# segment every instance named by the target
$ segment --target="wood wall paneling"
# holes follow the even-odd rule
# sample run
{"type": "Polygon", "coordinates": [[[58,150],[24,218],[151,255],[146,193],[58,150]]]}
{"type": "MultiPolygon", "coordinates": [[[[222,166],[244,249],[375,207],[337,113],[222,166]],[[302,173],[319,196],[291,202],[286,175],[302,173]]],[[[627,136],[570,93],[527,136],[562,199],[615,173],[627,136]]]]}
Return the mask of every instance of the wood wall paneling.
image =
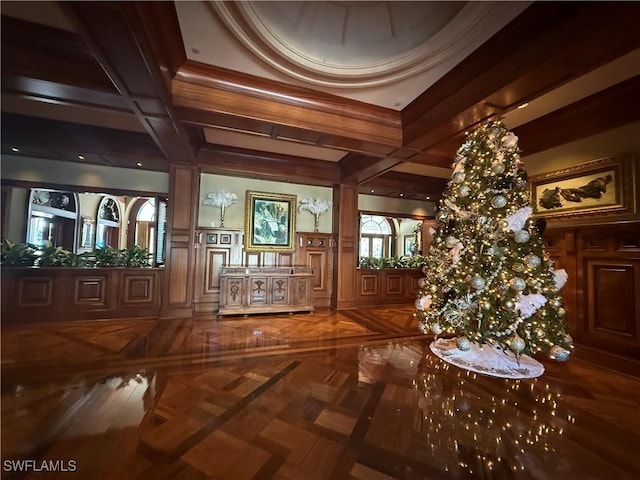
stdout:
{"type": "Polygon", "coordinates": [[[106,288],[107,280],[106,276],[78,276],[74,283],[74,304],[87,304],[105,306],[107,301],[106,296],[106,288]]]}
{"type": "Polygon", "coordinates": [[[419,289],[418,280],[422,277],[422,273],[418,270],[414,269],[357,269],[357,284],[358,290],[357,307],[370,306],[377,306],[395,304],[413,304],[416,298],[419,289]]]}
{"type": "Polygon", "coordinates": [[[195,258],[195,231],[199,193],[199,171],[196,166],[171,164],[169,178],[169,199],[167,217],[167,243],[165,263],[165,274],[162,297],[163,305],[162,316],[167,318],[174,317],[190,317],[193,313],[193,304],[196,263],[195,258]]]}
{"type": "Polygon", "coordinates": [[[2,309],[2,323],[26,323],[102,319],[151,317],[160,315],[160,300],[158,288],[161,282],[165,270],[158,268],[84,268],[62,267],[20,268],[3,268],[1,285],[3,302],[2,309]]]}
{"type": "Polygon", "coordinates": [[[404,295],[405,291],[403,283],[404,276],[400,274],[386,274],[385,277],[385,296],[389,296],[394,297],[404,295]]]}
{"type": "Polygon", "coordinates": [[[122,279],[121,284],[122,292],[120,296],[122,307],[139,305],[143,304],[154,305],[159,305],[159,297],[157,293],[158,286],[156,285],[157,279],[154,275],[137,275],[133,276],[128,274],[122,274],[122,279]]]}
{"type": "Polygon", "coordinates": [[[337,249],[334,261],[335,282],[334,293],[335,299],[332,299],[332,307],[340,309],[353,308],[357,306],[357,285],[356,268],[358,261],[358,248],[359,244],[358,237],[359,226],[358,209],[358,190],[356,185],[341,184],[334,187],[333,192],[334,224],[334,231],[336,235],[337,249]]]}
{"type": "Polygon", "coordinates": [[[585,345],[610,355],[623,357],[640,361],[640,250],[634,246],[640,244],[640,228],[636,225],[610,225],[605,228],[593,227],[578,229],[576,234],[577,256],[577,272],[578,284],[576,289],[579,305],[576,343],[585,345]]]}
{"type": "Polygon", "coordinates": [[[298,232],[296,235],[296,248],[294,261],[296,265],[305,265],[312,268],[313,277],[312,282],[314,305],[317,308],[326,308],[330,307],[333,290],[333,271],[334,243],[332,234],[315,232],[298,232]]]}
{"type": "Polygon", "coordinates": [[[588,334],[623,336],[633,339],[637,337],[636,326],[634,320],[635,312],[633,311],[635,290],[634,285],[634,265],[609,262],[605,264],[595,261],[590,261],[587,266],[588,272],[589,292],[592,293],[589,298],[588,329],[588,334]]]}
{"type": "Polygon", "coordinates": [[[28,306],[51,307],[53,298],[53,277],[36,276],[34,277],[25,277],[19,279],[18,288],[18,306],[28,306]]]}
{"type": "Polygon", "coordinates": [[[219,307],[221,283],[220,278],[221,267],[242,265],[242,249],[243,231],[234,229],[210,228],[212,229],[198,229],[196,233],[197,239],[195,257],[196,257],[194,288],[193,310],[196,315],[211,315],[216,313],[219,307]],[[225,244],[221,241],[225,236],[225,244]],[[231,242],[226,241],[227,235],[231,242]]]}
{"type": "Polygon", "coordinates": [[[569,333],[576,337],[578,321],[579,309],[576,290],[580,284],[579,275],[577,267],[576,248],[575,243],[576,239],[574,231],[556,230],[547,230],[544,234],[545,248],[550,258],[554,263],[555,270],[564,269],[568,274],[567,282],[560,292],[563,300],[563,304],[566,311],[565,321],[566,320],[569,333]]]}
{"type": "Polygon", "coordinates": [[[380,294],[379,289],[379,274],[363,273],[359,273],[359,283],[360,287],[359,292],[359,297],[379,297],[380,294]]]}

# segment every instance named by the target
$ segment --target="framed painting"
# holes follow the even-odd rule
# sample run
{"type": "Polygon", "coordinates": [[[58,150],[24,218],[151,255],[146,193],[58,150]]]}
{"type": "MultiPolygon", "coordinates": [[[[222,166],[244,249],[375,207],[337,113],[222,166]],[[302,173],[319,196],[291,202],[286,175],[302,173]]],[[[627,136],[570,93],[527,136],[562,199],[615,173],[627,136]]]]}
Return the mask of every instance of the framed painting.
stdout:
{"type": "Polygon", "coordinates": [[[634,167],[632,155],[606,158],[574,166],[557,171],[530,177],[531,206],[535,215],[547,217],[562,217],[584,215],[605,215],[631,212],[634,208],[634,197],[633,188],[637,165],[634,167]]]}
{"type": "Polygon", "coordinates": [[[246,196],[245,229],[245,251],[292,251],[294,247],[294,240],[296,224],[296,204],[297,200],[295,195],[247,191],[246,196]]]}

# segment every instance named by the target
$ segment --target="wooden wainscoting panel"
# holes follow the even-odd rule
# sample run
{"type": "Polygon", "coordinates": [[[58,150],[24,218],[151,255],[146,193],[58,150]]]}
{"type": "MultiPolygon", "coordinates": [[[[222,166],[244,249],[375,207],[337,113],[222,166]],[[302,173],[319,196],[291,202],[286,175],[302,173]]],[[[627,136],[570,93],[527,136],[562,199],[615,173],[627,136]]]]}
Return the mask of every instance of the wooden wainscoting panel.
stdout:
{"type": "Polygon", "coordinates": [[[385,282],[385,289],[384,296],[390,296],[395,297],[404,294],[403,283],[403,275],[394,273],[388,273],[384,276],[385,282]]]}
{"type": "Polygon", "coordinates": [[[587,333],[591,335],[617,339],[618,341],[633,340],[637,338],[634,304],[638,288],[634,284],[634,269],[632,264],[595,260],[587,262],[588,301],[587,320],[587,333]]]}
{"type": "Polygon", "coordinates": [[[91,276],[79,276],[75,277],[73,302],[74,304],[98,306],[105,307],[107,302],[106,295],[107,277],[103,275],[93,275],[91,276]]]}
{"type": "Polygon", "coordinates": [[[359,294],[361,296],[367,297],[378,296],[379,294],[379,287],[378,282],[379,276],[376,274],[367,274],[361,273],[361,281],[359,282],[361,286],[359,294]]]}
{"type": "Polygon", "coordinates": [[[206,253],[205,270],[204,274],[205,280],[203,283],[203,289],[202,294],[219,294],[220,286],[220,280],[219,273],[221,267],[229,264],[229,251],[227,250],[208,249],[206,253]]]}
{"type": "Polygon", "coordinates": [[[595,230],[591,230],[586,232],[583,238],[584,242],[583,247],[583,251],[588,252],[602,252],[607,251],[607,242],[604,233],[596,232],[595,230]]]}
{"type": "Polygon", "coordinates": [[[136,275],[122,274],[122,287],[121,305],[125,306],[145,304],[146,305],[155,305],[159,304],[159,298],[157,294],[157,279],[156,275],[152,274],[145,275],[141,274],[136,275]]]}
{"type": "Polygon", "coordinates": [[[189,284],[189,275],[190,271],[189,264],[189,247],[172,247],[170,256],[171,264],[171,280],[169,284],[168,299],[168,305],[184,304],[190,300],[187,294],[188,289],[185,288],[185,285],[189,284]]]}
{"type": "Polygon", "coordinates": [[[278,252],[277,254],[277,258],[276,265],[279,266],[293,266],[294,264],[294,253],[293,251],[291,252],[278,252]]]}
{"type": "Polygon", "coordinates": [[[52,306],[53,294],[53,277],[45,276],[26,277],[26,276],[19,279],[18,290],[18,305],[21,307],[27,306],[48,307],[52,306]]]}
{"type": "Polygon", "coordinates": [[[584,345],[612,358],[625,358],[634,361],[640,360],[640,251],[633,246],[639,242],[640,235],[638,225],[610,225],[577,229],[577,281],[576,292],[579,308],[578,328],[575,340],[577,345],[584,345]]]}
{"type": "Polygon", "coordinates": [[[313,269],[313,286],[314,290],[322,292],[326,291],[326,285],[324,273],[326,262],[326,252],[309,252],[307,255],[307,265],[313,269]]]}
{"type": "Polygon", "coordinates": [[[409,279],[409,293],[412,298],[416,298],[420,290],[420,286],[419,283],[420,279],[424,277],[424,274],[421,272],[420,272],[413,274],[409,279]]]}

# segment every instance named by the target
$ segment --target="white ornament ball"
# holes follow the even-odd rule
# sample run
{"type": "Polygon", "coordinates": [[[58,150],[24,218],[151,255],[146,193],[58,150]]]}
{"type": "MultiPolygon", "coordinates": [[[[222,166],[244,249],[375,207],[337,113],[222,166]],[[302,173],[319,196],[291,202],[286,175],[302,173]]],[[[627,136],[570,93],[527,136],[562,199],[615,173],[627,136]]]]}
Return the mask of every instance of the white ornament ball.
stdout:
{"type": "Polygon", "coordinates": [[[418,280],[418,285],[420,288],[424,288],[427,282],[427,279],[423,277],[418,280]]]}
{"type": "Polygon", "coordinates": [[[528,231],[524,230],[519,230],[514,233],[514,239],[516,243],[526,243],[530,239],[530,235],[528,231]]]}
{"type": "Polygon", "coordinates": [[[462,196],[460,197],[465,197],[469,195],[470,193],[470,189],[467,185],[463,185],[458,188],[458,195],[462,196]]]}
{"type": "Polygon", "coordinates": [[[479,290],[483,289],[486,283],[485,279],[478,275],[476,275],[471,279],[470,283],[473,288],[477,290],[479,290]]]}
{"type": "Polygon", "coordinates": [[[507,198],[502,195],[495,195],[491,200],[491,206],[495,208],[503,208],[507,203],[507,198]]]}
{"type": "Polygon", "coordinates": [[[524,260],[527,266],[531,268],[536,268],[540,266],[541,262],[541,258],[534,254],[529,254],[525,256],[524,260]]]}
{"type": "Polygon", "coordinates": [[[525,342],[520,336],[516,335],[515,335],[508,340],[508,344],[512,351],[516,353],[521,353],[525,348],[525,342]]]}
{"type": "Polygon", "coordinates": [[[491,171],[496,174],[501,174],[505,171],[505,167],[504,163],[494,163],[491,167],[491,171]]]}
{"type": "Polygon", "coordinates": [[[431,325],[431,331],[436,335],[438,335],[442,333],[443,331],[442,327],[437,323],[431,325]]]}
{"type": "Polygon", "coordinates": [[[460,337],[459,339],[458,337],[456,344],[458,349],[462,351],[466,351],[470,350],[471,346],[471,343],[469,339],[465,337],[460,337]]]}
{"type": "Polygon", "coordinates": [[[563,339],[565,344],[568,345],[572,345],[573,343],[573,339],[571,335],[570,334],[566,334],[563,339]]]}
{"type": "Polygon", "coordinates": [[[454,183],[461,183],[464,181],[465,177],[465,173],[463,172],[457,172],[453,174],[452,179],[454,183]]]}
{"type": "Polygon", "coordinates": [[[520,292],[524,290],[526,288],[526,284],[525,280],[519,277],[514,277],[509,281],[509,285],[512,289],[520,292]]]}
{"type": "Polygon", "coordinates": [[[445,238],[445,244],[447,248],[451,248],[455,246],[458,242],[458,240],[456,237],[452,236],[449,236],[445,238]]]}
{"type": "Polygon", "coordinates": [[[559,317],[564,317],[566,314],[566,310],[562,307],[558,309],[558,313],[557,311],[559,317]]]}
{"type": "Polygon", "coordinates": [[[567,350],[559,346],[556,345],[551,348],[549,355],[549,359],[550,358],[557,361],[562,362],[566,361],[569,357],[571,353],[567,350]]]}

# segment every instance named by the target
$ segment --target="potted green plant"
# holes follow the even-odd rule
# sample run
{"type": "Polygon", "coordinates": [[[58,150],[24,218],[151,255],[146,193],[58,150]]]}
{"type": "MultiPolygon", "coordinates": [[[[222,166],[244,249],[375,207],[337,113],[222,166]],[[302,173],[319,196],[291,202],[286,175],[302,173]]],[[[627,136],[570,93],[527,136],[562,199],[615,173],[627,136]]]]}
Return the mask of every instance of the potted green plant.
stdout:
{"type": "Polygon", "coordinates": [[[34,266],[37,258],[37,247],[33,245],[28,244],[14,243],[7,239],[3,241],[1,252],[1,264],[4,266],[34,266]]]}

